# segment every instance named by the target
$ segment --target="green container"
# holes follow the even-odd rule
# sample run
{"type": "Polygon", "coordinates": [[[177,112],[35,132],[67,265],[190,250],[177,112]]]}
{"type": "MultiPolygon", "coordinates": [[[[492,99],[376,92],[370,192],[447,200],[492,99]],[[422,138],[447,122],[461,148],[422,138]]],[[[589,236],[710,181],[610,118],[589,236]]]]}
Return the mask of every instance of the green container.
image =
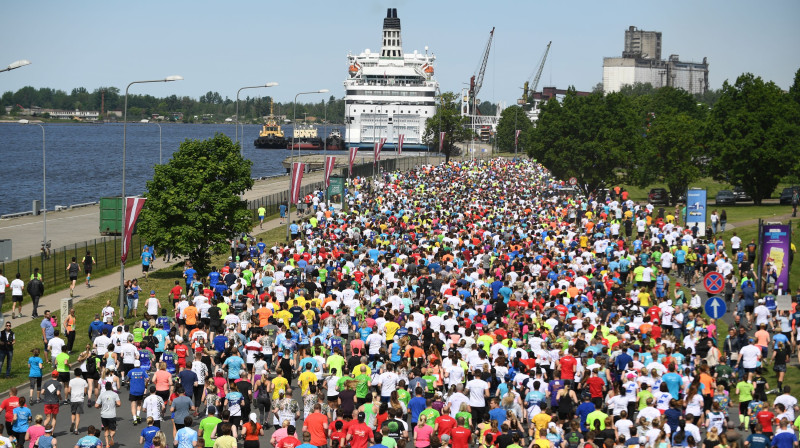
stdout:
{"type": "Polygon", "coordinates": [[[99,230],[101,235],[120,235],[122,232],[122,206],[123,202],[121,197],[108,197],[104,198],[101,198],[99,203],[100,207],[100,215],[99,230]]]}

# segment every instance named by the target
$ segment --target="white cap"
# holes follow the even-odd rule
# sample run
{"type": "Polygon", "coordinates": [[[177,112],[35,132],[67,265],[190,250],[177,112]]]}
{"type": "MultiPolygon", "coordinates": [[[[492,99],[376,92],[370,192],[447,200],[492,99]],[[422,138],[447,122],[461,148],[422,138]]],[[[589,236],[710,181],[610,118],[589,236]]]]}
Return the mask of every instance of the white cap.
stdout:
{"type": "Polygon", "coordinates": [[[257,423],[258,418],[256,413],[250,413],[249,418],[253,423],[257,423]]]}

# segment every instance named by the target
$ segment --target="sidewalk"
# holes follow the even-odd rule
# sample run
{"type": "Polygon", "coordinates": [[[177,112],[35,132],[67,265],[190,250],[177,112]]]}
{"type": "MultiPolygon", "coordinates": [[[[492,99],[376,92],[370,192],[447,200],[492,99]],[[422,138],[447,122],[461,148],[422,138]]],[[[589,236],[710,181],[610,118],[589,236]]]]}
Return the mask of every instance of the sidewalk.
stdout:
{"type": "MultiPolygon", "coordinates": [[[[79,275],[74,292],[73,306],[83,300],[94,297],[107,291],[119,289],[119,270],[114,273],[91,279],[91,288],[85,287],[85,274],[79,275]]],[[[69,298],[69,288],[52,294],[48,294],[42,297],[39,302],[38,315],[42,316],[45,310],[55,311],[60,310],[62,299],[69,298]]],[[[26,292],[24,296],[22,311],[23,316],[12,320],[10,309],[2,314],[2,321],[11,320],[15,326],[23,324],[31,320],[33,306],[30,297],[26,292]]],[[[263,231],[257,223],[253,228],[252,234],[254,235],[280,227],[280,217],[270,221],[265,221],[263,231]]],[[[142,277],[141,264],[137,262],[126,266],[126,279],[138,278],[142,277]]],[[[179,258],[174,258],[170,263],[163,262],[159,256],[152,261],[151,273],[183,261],[179,258]]],[[[10,302],[10,295],[7,294],[6,300],[10,302]]],[[[45,293],[49,286],[45,285],[45,293]]],[[[113,306],[118,306],[115,302],[113,306]]],[[[143,299],[140,304],[144,303],[143,299]]]]}

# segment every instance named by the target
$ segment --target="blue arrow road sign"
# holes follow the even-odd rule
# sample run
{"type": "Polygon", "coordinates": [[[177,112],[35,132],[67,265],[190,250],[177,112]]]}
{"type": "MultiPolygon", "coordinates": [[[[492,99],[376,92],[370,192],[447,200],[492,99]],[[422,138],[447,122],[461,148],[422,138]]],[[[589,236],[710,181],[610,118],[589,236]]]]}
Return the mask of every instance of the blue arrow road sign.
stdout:
{"type": "Polygon", "coordinates": [[[704,304],[704,308],[707,315],[712,318],[717,319],[721,318],[727,311],[727,307],[725,301],[718,297],[709,297],[704,304]]]}

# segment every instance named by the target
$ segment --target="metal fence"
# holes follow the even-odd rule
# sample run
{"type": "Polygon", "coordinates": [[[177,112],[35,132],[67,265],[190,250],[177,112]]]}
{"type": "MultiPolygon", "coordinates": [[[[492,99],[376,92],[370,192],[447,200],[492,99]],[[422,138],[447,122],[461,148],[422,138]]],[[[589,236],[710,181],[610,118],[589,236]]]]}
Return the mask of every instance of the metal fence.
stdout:
{"type": "MultiPolygon", "coordinates": [[[[6,262],[0,262],[0,268],[9,280],[14,279],[19,272],[21,279],[27,283],[32,277],[34,270],[38,268],[45,286],[46,290],[63,281],[65,285],[69,280],[67,268],[71,261],[72,257],[75,257],[83,272],[84,267],[82,261],[88,250],[96,263],[93,268],[95,272],[120,265],[121,249],[121,237],[105,237],[73,244],[50,250],[49,254],[34,255],[6,262]]],[[[133,235],[127,263],[130,264],[140,260],[143,243],[139,235],[133,235]]]]}

